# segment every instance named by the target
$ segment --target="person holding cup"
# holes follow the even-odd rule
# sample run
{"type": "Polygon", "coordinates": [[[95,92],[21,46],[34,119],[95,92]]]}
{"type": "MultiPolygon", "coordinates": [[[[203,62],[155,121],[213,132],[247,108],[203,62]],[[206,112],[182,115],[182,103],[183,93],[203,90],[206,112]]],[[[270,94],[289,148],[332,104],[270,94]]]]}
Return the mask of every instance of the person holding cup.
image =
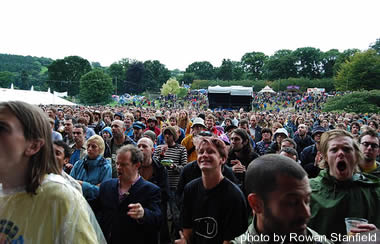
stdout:
{"type": "Polygon", "coordinates": [[[331,130],[322,134],[320,149],[323,158],[320,163],[319,167],[324,168],[316,178],[310,180],[310,184],[312,189],[311,202],[311,219],[308,225],[321,234],[327,235],[328,238],[334,239],[335,236],[347,234],[345,223],[345,218],[350,217],[365,218],[370,223],[364,223],[358,224],[350,231],[353,233],[365,232],[375,230],[376,226],[380,226],[380,182],[379,178],[369,175],[363,174],[358,171],[358,164],[363,158],[358,145],[351,133],[343,130],[331,130]]]}

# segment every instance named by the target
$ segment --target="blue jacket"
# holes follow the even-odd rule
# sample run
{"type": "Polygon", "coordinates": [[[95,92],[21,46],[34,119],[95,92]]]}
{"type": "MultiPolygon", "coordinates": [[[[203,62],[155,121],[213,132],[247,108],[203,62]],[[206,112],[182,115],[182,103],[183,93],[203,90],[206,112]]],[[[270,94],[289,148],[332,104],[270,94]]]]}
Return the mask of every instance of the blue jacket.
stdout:
{"type": "Polygon", "coordinates": [[[108,243],[116,244],[119,243],[154,244],[158,243],[158,237],[162,221],[162,213],[160,207],[160,188],[152,183],[141,178],[129,188],[129,194],[121,201],[119,201],[119,179],[112,179],[101,184],[99,196],[97,200],[93,206],[99,222],[108,243]],[[128,205],[132,203],[140,203],[144,209],[144,214],[143,219],[139,222],[127,215],[128,209],[128,205]]]}
{"type": "Polygon", "coordinates": [[[111,165],[104,157],[100,155],[94,160],[89,160],[87,154],[84,158],[76,162],[73,168],[70,173],[70,174],[74,179],[83,181],[82,188],[84,197],[89,201],[96,199],[99,193],[99,188],[97,185],[103,182],[112,178],[112,172],[111,165]]]}

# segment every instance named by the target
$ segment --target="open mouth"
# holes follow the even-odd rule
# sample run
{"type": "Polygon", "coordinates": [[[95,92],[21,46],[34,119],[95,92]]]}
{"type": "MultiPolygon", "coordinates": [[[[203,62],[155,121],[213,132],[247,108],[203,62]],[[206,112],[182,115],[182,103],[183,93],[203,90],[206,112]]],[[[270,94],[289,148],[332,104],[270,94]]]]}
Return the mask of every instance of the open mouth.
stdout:
{"type": "Polygon", "coordinates": [[[346,170],[347,166],[346,162],[344,161],[339,161],[337,165],[337,169],[341,172],[346,170]]]}

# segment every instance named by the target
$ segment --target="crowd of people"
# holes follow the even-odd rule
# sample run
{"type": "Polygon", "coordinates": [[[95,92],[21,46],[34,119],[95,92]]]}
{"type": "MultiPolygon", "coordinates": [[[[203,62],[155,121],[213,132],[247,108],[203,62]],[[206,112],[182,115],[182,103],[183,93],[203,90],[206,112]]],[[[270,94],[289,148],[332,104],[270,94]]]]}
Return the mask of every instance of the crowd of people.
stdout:
{"type": "Polygon", "coordinates": [[[350,233],[375,233],[380,224],[380,195],[379,130],[380,114],[324,113],[318,108],[324,97],[304,98],[300,96],[283,100],[268,97],[268,102],[308,108],[292,110],[286,109],[243,111],[212,111],[195,104],[187,109],[174,107],[157,109],[152,107],[60,106],[35,106],[20,102],[0,102],[0,243],[169,243],[294,243],[307,241],[311,243],[339,243],[352,240],[347,236],[345,217],[365,218],[369,223],[358,224],[350,233]]]}

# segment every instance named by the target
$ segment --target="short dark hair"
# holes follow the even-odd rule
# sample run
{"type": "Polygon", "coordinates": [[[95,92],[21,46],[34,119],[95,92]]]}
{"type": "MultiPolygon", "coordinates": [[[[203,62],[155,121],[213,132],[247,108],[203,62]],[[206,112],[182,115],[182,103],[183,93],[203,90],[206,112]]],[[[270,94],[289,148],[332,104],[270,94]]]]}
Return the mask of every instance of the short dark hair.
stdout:
{"type": "Polygon", "coordinates": [[[270,133],[272,137],[273,134],[270,128],[263,128],[261,132],[261,134],[266,133],[270,133]]]}
{"type": "Polygon", "coordinates": [[[74,125],[74,128],[80,128],[84,131],[83,132],[85,136],[86,134],[87,129],[85,125],[80,123],[78,123],[74,125]]]}
{"type": "Polygon", "coordinates": [[[254,160],[249,164],[245,177],[245,185],[247,194],[255,193],[261,197],[265,202],[267,199],[267,194],[276,190],[277,188],[277,184],[276,179],[278,175],[285,175],[296,178],[297,180],[301,180],[308,176],[303,168],[297,163],[293,160],[287,157],[281,155],[275,154],[268,154],[260,157],[254,160]]]}
{"type": "Polygon", "coordinates": [[[70,115],[66,115],[64,118],[64,120],[71,120],[73,125],[77,123],[77,121],[74,117],[70,115]]]}
{"type": "Polygon", "coordinates": [[[296,156],[296,161],[298,161],[299,157],[297,152],[296,149],[289,147],[283,147],[282,149],[281,147],[280,153],[283,152],[290,154],[294,156],[296,156]]]}
{"type": "Polygon", "coordinates": [[[380,140],[380,139],[377,132],[372,128],[368,127],[370,128],[368,128],[362,133],[361,134],[358,139],[358,141],[360,144],[363,137],[368,135],[372,137],[374,137],[378,139],[379,142],[380,140]]]}
{"type": "Polygon", "coordinates": [[[286,138],[282,140],[281,144],[285,141],[287,141],[291,143],[292,145],[293,143],[294,148],[297,149],[297,144],[293,139],[289,138],[286,138]]]}
{"type": "Polygon", "coordinates": [[[238,125],[249,125],[249,123],[247,119],[243,119],[239,121],[238,125]]]}
{"type": "Polygon", "coordinates": [[[55,140],[57,141],[53,141],[54,144],[58,146],[63,148],[64,150],[64,158],[67,159],[65,158],[70,158],[71,156],[71,150],[69,146],[64,141],[60,140],[55,140]]]}

